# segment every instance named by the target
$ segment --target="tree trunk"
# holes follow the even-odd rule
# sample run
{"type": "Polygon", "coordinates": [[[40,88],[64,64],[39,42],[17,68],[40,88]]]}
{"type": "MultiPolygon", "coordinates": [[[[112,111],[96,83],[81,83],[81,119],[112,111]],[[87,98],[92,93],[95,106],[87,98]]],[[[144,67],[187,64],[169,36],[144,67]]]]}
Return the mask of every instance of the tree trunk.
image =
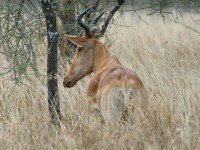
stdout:
{"type": "Polygon", "coordinates": [[[61,24],[58,25],[62,26],[62,30],[61,32],[59,27],[59,34],[60,36],[58,40],[60,40],[59,41],[58,45],[61,52],[61,55],[65,57],[71,58],[72,53],[74,52],[71,50],[75,48],[64,38],[64,34],[71,34],[73,35],[77,33],[77,29],[74,25],[76,15],[75,14],[75,5],[73,1],[71,0],[60,0],[60,5],[63,7],[60,7],[65,9],[58,13],[58,15],[61,21],[61,24]]]}
{"type": "Polygon", "coordinates": [[[47,32],[48,42],[48,46],[47,65],[47,72],[48,80],[47,78],[48,88],[48,106],[50,115],[53,122],[54,123],[58,124],[61,116],[60,113],[60,108],[59,101],[58,90],[57,73],[57,51],[58,35],[56,25],[56,19],[53,3],[47,0],[41,0],[42,8],[43,11],[46,19],[47,32]]]}

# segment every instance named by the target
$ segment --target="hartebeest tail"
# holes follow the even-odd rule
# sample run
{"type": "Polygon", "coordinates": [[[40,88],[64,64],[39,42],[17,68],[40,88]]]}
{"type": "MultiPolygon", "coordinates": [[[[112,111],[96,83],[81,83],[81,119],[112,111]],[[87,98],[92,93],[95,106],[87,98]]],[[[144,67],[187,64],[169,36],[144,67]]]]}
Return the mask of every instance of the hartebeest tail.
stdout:
{"type": "Polygon", "coordinates": [[[76,52],[74,59],[64,79],[63,84],[64,87],[73,87],[76,83],[78,81],[87,75],[93,72],[94,74],[90,80],[87,89],[87,93],[91,107],[100,111],[104,119],[107,124],[117,124],[125,114],[126,108],[127,103],[133,100],[140,101],[141,99],[141,104],[144,109],[147,107],[147,91],[144,86],[142,82],[136,74],[131,70],[123,66],[117,58],[109,54],[108,50],[99,40],[95,38],[96,24],[102,14],[93,20],[92,29],[91,29],[80,20],[90,9],[88,9],[80,14],[77,19],[79,24],[85,31],[85,35],[81,37],[74,36],[70,35],[65,35],[66,38],[76,45],[77,45],[76,52]]]}

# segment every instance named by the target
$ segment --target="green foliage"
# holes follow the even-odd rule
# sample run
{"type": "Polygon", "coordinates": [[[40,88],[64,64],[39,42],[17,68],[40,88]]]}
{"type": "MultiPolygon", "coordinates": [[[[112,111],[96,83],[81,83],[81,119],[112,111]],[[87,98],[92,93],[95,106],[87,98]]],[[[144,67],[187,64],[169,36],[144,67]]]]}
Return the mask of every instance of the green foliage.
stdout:
{"type": "Polygon", "coordinates": [[[9,1],[5,1],[0,4],[0,27],[1,31],[0,38],[0,45],[3,47],[0,49],[0,53],[5,55],[9,64],[9,65],[1,75],[11,73],[12,79],[17,83],[21,83],[24,78],[28,77],[28,71],[29,67],[37,77],[39,73],[37,67],[36,59],[37,57],[37,48],[36,44],[38,39],[41,38],[41,30],[39,25],[41,24],[40,14],[36,8],[31,7],[25,7],[23,0],[19,3],[12,3],[9,1]]]}

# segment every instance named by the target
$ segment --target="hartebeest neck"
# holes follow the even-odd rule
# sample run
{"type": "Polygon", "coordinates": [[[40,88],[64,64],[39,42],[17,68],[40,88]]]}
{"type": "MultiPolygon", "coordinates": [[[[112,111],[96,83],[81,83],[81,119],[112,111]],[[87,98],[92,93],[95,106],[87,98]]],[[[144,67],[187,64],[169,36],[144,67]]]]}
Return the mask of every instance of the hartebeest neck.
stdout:
{"type": "Polygon", "coordinates": [[[94,55],[94,66],[93,71],[94,73],[101,68],[103,64],[110,56],[110,55],[107,48],[100,42],[98,40],[95,46],[94,55]]]}

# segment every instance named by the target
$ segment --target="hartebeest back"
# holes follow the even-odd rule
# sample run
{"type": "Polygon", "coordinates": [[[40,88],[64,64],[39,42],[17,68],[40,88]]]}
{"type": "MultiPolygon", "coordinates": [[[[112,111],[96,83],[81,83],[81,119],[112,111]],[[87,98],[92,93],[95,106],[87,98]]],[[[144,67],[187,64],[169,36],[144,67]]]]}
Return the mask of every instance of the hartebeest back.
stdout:
{"type": "Polygon", "coordinates": [[[88,86],[87,90],[87,94],[89,98],[89,103],[91,106],[93,108],[100,111],[104,119],[107,124],[115,124],[119,122],[125,113],[126,109],[126,105],[128,101],[132,99],[141,100],[142,105],[145,107],[147,106],[147,92],[142,82],[136,74],[131,70],[123,66],[117,58],[109,54],[108,50],[99,40],[95,38],[96,24],[99,19],[103,13],[93,20],[92,29],[91,29],[86,25],[82,23],[81,18],[91,9],[88,9],[82,13],[78,17],[78,22],[80,26],[84,29],[86,33],[84,36],[80,37],[69,35],[64,35],[68,40],[77,45],[76,52],[74,59],[64,79],[63,83],[64,87],[73,87],[76,83],[78,81],[89,74],[93,72],[94,74],[90,80],[88,86]]]}

